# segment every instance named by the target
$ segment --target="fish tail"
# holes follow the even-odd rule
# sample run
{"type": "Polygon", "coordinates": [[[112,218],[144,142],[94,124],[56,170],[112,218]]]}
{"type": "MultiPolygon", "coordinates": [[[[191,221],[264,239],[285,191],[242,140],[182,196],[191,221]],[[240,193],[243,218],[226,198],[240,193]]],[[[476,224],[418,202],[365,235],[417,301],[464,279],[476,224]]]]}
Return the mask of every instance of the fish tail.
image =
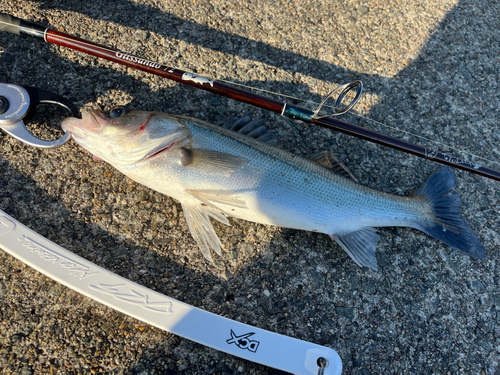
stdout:
{"type": "Polygon", "coordinates": [[[415,195],[423,197],[430,203],[432,214],[423,221],[415,225],[414,227],[460,251],[472,257],[479,258],[485,258],[485,253],[484,248],[480,240],[470,228],[466,221],[460,216],[460,200],[457,194],[446,195],[455,185],[455,178],[451,168],[441,168],[429,177],[419,189],[415,191],[415,195]]]}

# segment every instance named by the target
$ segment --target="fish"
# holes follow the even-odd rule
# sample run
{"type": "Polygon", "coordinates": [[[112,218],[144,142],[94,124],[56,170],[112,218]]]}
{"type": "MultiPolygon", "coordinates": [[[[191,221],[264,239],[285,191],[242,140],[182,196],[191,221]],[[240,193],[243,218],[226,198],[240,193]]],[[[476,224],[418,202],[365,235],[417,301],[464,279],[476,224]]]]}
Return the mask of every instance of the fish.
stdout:
{"type": "Polygon", "coordinates": [[[213,86],[214,80],[211,80],[205,77],[196,75],[197,74],[189,73],[184,73],[182,76],[182,80],[185,80],[192,81],[198,84],[202,85],[205,83],[211,84],[210,85],[212,88],[213,86]]]}
{"type": "Polygon", "coordinates": [[[213,261],[211,250],[221,256],[221,242],[212,225],[211,218],[229,226],[228,216],[258,223],[327,234],[349,255],[356,264],[377,270],[375,250],[379,237],[375,228],[396,226],[417,229],[474,258],[485,258],[485,252],[482,243],[460,214],[460,200],[458,194],[447,194],[455,187],[455,178],[450,168],[438,169],[410,196],[393,195],[360,185],[349,171],[328,151],[306,158],[291,153],[280,147],[261,119],[253,120],[248,116],[241,119],[233,118],[221,126],[183,115],[131,110],[125,107],[117,107],[108,111],[82,109],[82,119],[70,117],[62,121],[62,129],[71,134],[72,139],[99,159],[108,163],[133,180],[180,202],[191,234],[206,259],[213,261]]]}

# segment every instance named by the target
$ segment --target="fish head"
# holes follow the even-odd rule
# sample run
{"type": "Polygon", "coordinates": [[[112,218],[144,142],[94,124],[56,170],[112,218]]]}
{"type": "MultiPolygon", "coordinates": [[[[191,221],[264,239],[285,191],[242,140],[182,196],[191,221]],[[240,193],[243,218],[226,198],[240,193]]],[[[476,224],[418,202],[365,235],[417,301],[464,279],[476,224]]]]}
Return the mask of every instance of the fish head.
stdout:
{"type": "Polygon", "coordinates": [[[107,111],[102,111],[90,109],[82,109],[82,119],[71,117],[65,119],[61,125],[63,130],[70,133],[73,139],[80,145],[89,151],[95,156],[117,166],[134,164],[152,158],[160,153],[175,149],[184,145],[189,142],[190,132],[187,126],[176,117],[164,113],[129,110],[124,107],[117,107],[107,111]]]}

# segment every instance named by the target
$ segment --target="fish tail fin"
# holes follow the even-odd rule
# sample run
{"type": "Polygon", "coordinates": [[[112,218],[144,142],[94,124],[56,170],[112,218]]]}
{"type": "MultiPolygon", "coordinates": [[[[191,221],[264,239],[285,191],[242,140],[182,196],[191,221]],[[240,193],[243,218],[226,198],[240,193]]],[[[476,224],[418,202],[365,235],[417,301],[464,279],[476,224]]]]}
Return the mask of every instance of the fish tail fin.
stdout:
{"type": "Polygon", "coordinates": [[[442,168],[432,174],[414,194],[425,198],[431,204],[432,215],[425,220],[413,226],[427,234],[472,257],[479,258],[485,258],[485,253],[484,248],[480,240],[470,228],[466,221],[460,216],[460,200],[457,194],[446,195],[455,185],[455,178],[451,168],[442,168]]]}

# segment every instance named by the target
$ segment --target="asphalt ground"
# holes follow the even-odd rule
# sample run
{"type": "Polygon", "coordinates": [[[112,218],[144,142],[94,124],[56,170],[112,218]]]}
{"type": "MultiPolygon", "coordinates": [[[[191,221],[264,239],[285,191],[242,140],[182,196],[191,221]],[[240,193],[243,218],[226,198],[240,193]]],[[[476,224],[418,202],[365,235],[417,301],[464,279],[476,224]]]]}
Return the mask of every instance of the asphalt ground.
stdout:
{"type": "MultiPolygon", "coordinates": [[[[345,374],[409,373],[414,374],[500,374],[500,184],[494,181],[456,170],[457,185],[453,192],[462,196],[461,213],[485,245],[487,257],[476,261],[418,231],[405,228],[381,228],[377,250],[378,272],[358,267],[328,236],[233,220],[231,227],[216,223],[215,228],[225,248],[212,264],[203,259],[188,231],[180,205],[172,199],[134,183],[72,142],[56,150],[41,150],[26,146],[2,132],[0,136],[0,208],[37,232],[81,256],[149,288],[214,313],[276,332],[336,349],[342,359],[345,374]]],[[[345,120],[500,169],[500,89],[500,2],[492,0],[436,1],[202,1],[12,1],[0,0],[1,11],[176,67],[219,79],[317,102],[333,88],[358,78],[365,83],[365,96],[345,120]]],[[[0,251],[0,373],[108,373],[271,374],[274,370],[190,342],[125,316],[59,285],[5,253],[0,251]]],[[[410,194],[439,166],[435,163],[331,131],[281,117],[250,106],[56,46],[4,33],[0,36],[0,78],[2,82],[33,86],[63,95],[81,107],[108,108],[116,105],[188,115],[213,122],[237,114],[264,115],[285,149],[302,156],[330,149],[364,185],[395,194],[410,194]]],[[[46,140],[57,135],[62,114],[48,109],[37,117],[31,131],[46,140]]],[[[298,105],[315,106],[292,99],[285,99],[298,105]]]]}

